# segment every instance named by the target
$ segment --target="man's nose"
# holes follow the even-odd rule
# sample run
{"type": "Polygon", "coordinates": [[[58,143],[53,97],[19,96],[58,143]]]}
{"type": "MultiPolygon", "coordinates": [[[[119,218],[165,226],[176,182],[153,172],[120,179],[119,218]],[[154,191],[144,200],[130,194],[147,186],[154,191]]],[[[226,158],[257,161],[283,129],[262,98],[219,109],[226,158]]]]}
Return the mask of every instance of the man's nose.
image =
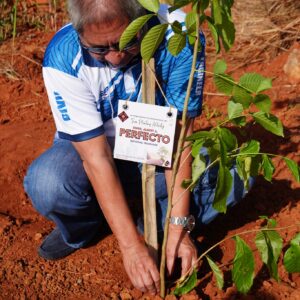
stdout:
{"type": "Polygon", "coordinates": [[[105,60],[113,64],[116,64],[122,60],[124,56],[124,53],[117,51],[110,51],[104,56],[105,58],[105,60]]]}

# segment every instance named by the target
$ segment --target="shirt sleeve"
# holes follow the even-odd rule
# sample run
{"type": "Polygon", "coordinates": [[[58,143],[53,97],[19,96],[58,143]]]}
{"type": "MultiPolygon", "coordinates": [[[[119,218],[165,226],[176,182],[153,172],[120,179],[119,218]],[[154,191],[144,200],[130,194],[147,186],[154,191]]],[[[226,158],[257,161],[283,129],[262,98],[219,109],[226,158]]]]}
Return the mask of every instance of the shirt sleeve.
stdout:
{"type": "Polygon", "coordinates": [[[97,109],[95,97],[85,83],[81,79],[63,72],[50,67],[43,67],[43,76],[51,108],[57,129],[60,138],[72,141],[84,141],[103,134],[104,132],[103,122],[100,113],[97,109]]]}
{"type": "MultiPolygon", "coordinates": [[[[187,41],[186,47],[175,57],[170,54],[166,48],[160,56],[158,63],[158,70],[162,77],[162,84],[165,95],[169,103],[167,103],[161,95],[158,96],[161,105],[171,105],[177,108],[179,117],[181,117],[183,111],[185,98],[193,59],[193,47],[188,44],[187,41]]],[[[201,52],[198,53],[196,65],[196,71],[194,74],[194,78],[190,98],[188,104],[188,117],[193,118],[200,115],[202,110],[202,103],[205,74],[205,40],[203,35],[201,33],[200,38],[202,48],[201,52]]]]}

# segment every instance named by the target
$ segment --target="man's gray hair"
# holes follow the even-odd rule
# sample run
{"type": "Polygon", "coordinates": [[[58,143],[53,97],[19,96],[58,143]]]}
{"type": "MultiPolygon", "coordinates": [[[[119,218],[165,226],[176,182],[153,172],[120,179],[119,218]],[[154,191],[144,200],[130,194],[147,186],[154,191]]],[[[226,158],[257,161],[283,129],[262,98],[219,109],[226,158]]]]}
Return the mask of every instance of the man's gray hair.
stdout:
{"type": "Polygon", "coordinates": [[[123,17],[128,18],[129,22],[141,16],[146,14],[145,9],[139,4],[137,0],[68,0],[68,9],[70,18],[73,25],[76,30],[80,33],[82,33],[85,25],[90,24],[98,24],[109,23],[116,19],[123,17]]]}

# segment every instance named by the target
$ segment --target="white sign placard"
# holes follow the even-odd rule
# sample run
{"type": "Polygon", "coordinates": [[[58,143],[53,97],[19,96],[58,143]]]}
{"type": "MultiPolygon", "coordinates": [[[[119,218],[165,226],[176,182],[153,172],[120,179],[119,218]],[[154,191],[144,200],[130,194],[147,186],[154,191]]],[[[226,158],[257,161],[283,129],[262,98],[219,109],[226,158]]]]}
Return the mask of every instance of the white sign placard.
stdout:
{"type": "Polygon", "coordinates": [[[123,100],[119,100],[118,107],[118,115],[116,125],[115,143],[114,152],[114,157],[120,159],[167,167],[171,167],[175,131],[177,114],[177,109],[173,108],[128,101],[123,100]]]}

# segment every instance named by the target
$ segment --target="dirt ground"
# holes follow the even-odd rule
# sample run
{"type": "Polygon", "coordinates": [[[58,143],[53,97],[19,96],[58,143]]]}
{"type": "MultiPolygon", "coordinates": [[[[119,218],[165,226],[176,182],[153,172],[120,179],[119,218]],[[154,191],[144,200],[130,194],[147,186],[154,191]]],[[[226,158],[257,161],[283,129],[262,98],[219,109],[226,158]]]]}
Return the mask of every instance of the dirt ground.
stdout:
{"type": "MultiPolygon", "coordinates": [[[[46,261],[38,257],[36,250],[43,239],[53,228],[54,224],[40,216],[33,208],[23,189],[22,183],[28,164],[51,145],[55,129],[41,76],[41,66],[44,50],[53,33],[42,32],[32,29],[16,38],[14,50],[10,39],[0,44],[0,173],[0,299],[6,300],[13,299],[161,299],[144,294],[133,288],[124,270],[119,249],[115,237],[109,233],[97,243],[87,248],[79,250],[65,259],[53,262],[46,261]]],[[[296,184],[282,162],[276,161],[277,169],[272,184],[259,178],[244,201],[206,227],[197,238],[203,250],[224,238],[236,233],[260,227],[259,216],[264,215],[276,219],[280,227],[293,225],[300,220],[300,185],[296,184]]],[[[285,128],[285,138],[272,136],[255,126],[250,132],[251,136],[261,140],[263,150],[292,158],[299,161],[299,129],[300,87],[284,73],[283,68],[292,50],[300,46],[295,44],[288,52],[281,52],[275,57],[248,65],[234,62],[234,54],[228,57],[235,76],[247,71],[254,71],[273,78],[274,87],[270,93],[273,100],[272,112],[282,120],[285,128]]],[[[300,299],[300,274],[287,274],[283,267],[281,256],[279,264],[280,283],[270,279],[266,268],[261,263],[257,251],[255,251],[256,275],[253,288],[247,296],[240,295],[232,285],[229,271],[234,252],[234,242],[228,239],[210,255],[222,265],[225,273],[225,286],[222,291],[218,290],[214,279],[204,263],[198,274],[199,283],[196,289],[181,299],[300,299]]],[[[226,104],[226,97],[218,96],[209,77],[205,89],[205,107],[203,115],[197,120],[197,128],[209,128],[224,111],[226,104]]],[[[286,247],[290,239],[300,230],[298,226],[280,231],[286,247]]],[[[242,236],[254,250],[254,233],[242,236]]],[[[211,53],[208,57],[208,70],[215,58],[211,53]]],[[[176,299],[173,295],[166,299],[176,299]]]]}

